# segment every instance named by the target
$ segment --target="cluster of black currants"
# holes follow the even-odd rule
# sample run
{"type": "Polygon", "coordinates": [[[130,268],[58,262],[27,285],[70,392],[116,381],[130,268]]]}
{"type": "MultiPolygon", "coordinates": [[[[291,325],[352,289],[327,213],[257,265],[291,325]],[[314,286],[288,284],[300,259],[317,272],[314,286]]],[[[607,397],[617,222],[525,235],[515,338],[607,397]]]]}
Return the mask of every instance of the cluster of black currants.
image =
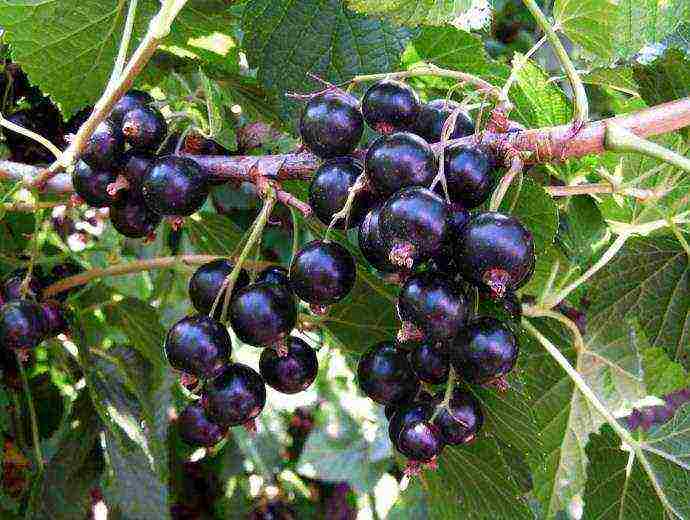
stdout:
{"type": "MultiPolygon", "coordinates": [[[[402,284],[396,306],[402,325],[396,341],[378,342],[360,358],[357,375],[361,390],[374,401],[386,407],[391,442],[410,462],[410,471],[419,470],[425,463],[433,463],[446,445],[461,445],[474,439],[483,422],[482,409],[465,384],[507,386],[504,376],[512,370],[518,357],[518,341],[509,324],[490,316],[474,315],[480,296],[503,302],[506,308],[520,309],[514,292],[530,279],[536,262],[531,233],[513,216],[480,208],[490,198],[499,175],[500,162],[495,151],[475,145],[452,144],[443,149],[443,176],[439,175],[439,158],[432,144],[442,140],[442,132],[452,139],[474,134],[473,120],[458,104],[442,99],[422,104],[414,90],[400,81],[383,80],[370,87],[360,101],[335,87],[312,96],[303,112],[300,129],[305,146],[325,160],[315,174],[310,190],[310,202],[320,221],[332,225],[343,216],[337,213],[348,203],[349,217],[339,224],[341,228],[358,226],[358,243],[363,256],[378,271],[392,276],[402,284]],[[381,135],[368,147],[363,164],[354,157],[366,123],[381,135]],[[435,385],[447,385],[446,390],[434,391],[435,385]]],[[[324,288],[333,283],[313,273],[312,284],[324,288]]]]}
{"type": "Polygon", "coordinates": [[[151,238],[164,216],[173,219],[173,225],[179,225],[181,218],[192,214],[202,207],[210,191],[207,176],[193,160],[179,155],[157,155],[169,130],[163,114],[155,107],[153,98],[145,92],[132,90],[121,98],[111,112],[109,118],[100,124],[89,139],[81,158],[76,165],[72,177],[75,193],[90,206],[98,208],[109,208],[110,219],[115,229],[121,234],[130,238],[151,238]]]}

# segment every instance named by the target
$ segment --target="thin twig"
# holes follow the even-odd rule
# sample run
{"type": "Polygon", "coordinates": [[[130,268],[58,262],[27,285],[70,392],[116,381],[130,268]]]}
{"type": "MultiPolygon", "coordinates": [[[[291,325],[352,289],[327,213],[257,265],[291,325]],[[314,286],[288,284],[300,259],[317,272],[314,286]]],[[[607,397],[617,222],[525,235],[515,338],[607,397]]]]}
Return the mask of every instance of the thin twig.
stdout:
{"type": "Polygon", "coordinates": [[[687,173],[690,173],[690,159],[662,146],[638,136],[626,129],[614,123],[611,123],[606,126],[606,138],[605,145],[608,150],[619,152],[636,152],[657,159],[681,169],[687,173]]]}
{"type": "Polygon", "coordinates": [[[44,469],[44,464],[40,442],[40,437],[38,427],[38,422],[32,395],[25,369],[21,357],[22,357],[17,351],[16,356],[24,392],[28,407],[31,427],[33,447],[39,474],[42,474],[44,469]]]}
{"type": "Polygon", "coordinates": [[[105,90],[107,92],[112,89],[122,74],[125,65],[134,24],[138,2],[138,0],[130,0],[122,38],[114,67],[108,84],[105,90]]]}
{"type": "Polygon", "coordinates": [[[524,162],[519,154],[514,154],[511,160],[510,167],[502,179],[492,195],[490,203],[490,211],[497,211],[515,177],[523,171],[524,167],[524,162]]]}
{"type": "Polygon", "coordinates": [[[0,126],[17,133],[37,142],[49,150],[58,161],[62,155],[62,151],[46,138],[34,132],[16,124],[8,120],[0,113],[0,126]]]}

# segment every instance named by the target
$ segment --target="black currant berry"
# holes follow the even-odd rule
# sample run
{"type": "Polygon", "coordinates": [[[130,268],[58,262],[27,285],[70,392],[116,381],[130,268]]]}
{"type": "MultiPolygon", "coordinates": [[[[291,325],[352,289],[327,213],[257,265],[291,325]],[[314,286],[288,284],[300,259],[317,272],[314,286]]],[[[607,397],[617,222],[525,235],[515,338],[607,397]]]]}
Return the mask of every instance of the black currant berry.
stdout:
{"type": "Polygon", "coordinates": [[[362,116],[356,99],[348,94],[333,90],[313,97],[307,104],[302,115],[300,123],[300,133],[304,144],[315,154],[324,158],[328,158],[348,154],[354,150],[361,138],[364,126],[362,116]]]}
{"type": "MultiPolygon", "coordinates": [[[[47,286],[69,277],[77,275],[83,272],[84,270],[81,266],[73,262],[69,261],[64,263],[55,265],[50,272],[44,283],[45,286],[47,286]]],[[[70,294],[82,288],[85,285],[80,285],[61,292],[52,297],[59,301],[65,301],[70,294]]]]}
{"type": "MultiPolygon", "coordinates": [[[[196,310],[201,314],[209,314],[216,299],[223,286],[226,277],[230,275],[235,265],[232,261],[225,259],[218,259],[205,264],[198,268],[192,276],[189,283],[189,295],[191,302],[196,310]]],[[[249,275],[245,269],[241,269],[234,285],[232,296],[236,295],[239,290],[249,285],[250,281],[249,275]]],[[[219,298],[214,317],[220,319],[225,297],[226,290],[223,290],[219,298]]]]}
{"type": "Polygon", "coordinates": [[[450,346],[450,362],[462,379],[468,382],[477,384],[490,383],[509,373],[515,366],[519,351],[518,342],[513,332],[503,323],[493,318],[483,317],[471,321],[466,328],[461,331],[450,346]]]}
{"type": "MultiPolygon", "coordinates": [[[[443,127],[446,121],[456,109],[460,108],[460,104],[451,100],[441,99],[437,99],[422,105],[419,114],[415,127],[415,132],[430,143],[435,143],[441,140],[443,127]]],[[[456,139],[468,136],[473,134],[475,130],[474,122],[467,112],[463,110],[458,114],[454,128],[448,139],[456,139]]]]}
{"type": "Polygon", "coordinates": [[[80,158],[94,169],[106,170],[109,169],[114,170],[118,165],[124,151],[124,137],[119,127],[110,121],[107,120],[100,123],[96,128],[94,132],[88,140],[85,148],[80,158]]]}
{"type": "Polygon", "coordinates": [[[251,284],[237,292],[232,299],[229,314],[231,326],[237,336],[242,342],[258,347],[262,347],[277,344],[286,337],[295,326],[297,317],[297,310],[296,303],[292,294],[284,288],[270,283],[251,284]]]}
{"type": "Polygon", "coordinates": [[[448,206],[448,213],[446,238],[441,248],[440,252],[433,257],[434,266],[439,272],[455,276],[460,270],[456,260],[456,252],[457,246],[461,238],[463,229],[470,219],[470,213],[461,204],[453,203],[448,206]]]}
{"type": "Polygon", "coordinates": [[[449,356],[447,348],[444,344],[436,344],[424,342],[412,351],[410,355],[410,361],[413,369],[421,381],[431,384],[442,384],[447,381],[449,372],[449,356]]]}
{"type": "Polygon", "coordinates": [[[327,242],[320,240],[315,240],[305,245],[295,256],[290,267],[290,283],[295,294],[305,302],[318,306],[326,306],[336,303],[344,298],[353,288],[356,277],[356,265],[353,257],[345,248],[334,242],[327,242]]]}
{"type": "Polygon", "coordinates": [[[514,217],[496,212],[485,212],[474,215],[463,231],[458,251],[459,261],[467,277],[475,283],[486,287],[490,290],[493,297],[499,299],[503,297],[507,291],[516,290],[527,282],[531,276],[535,263],[534,243],[531,233],[514,217]]]}
{"type": "Polygon", "coordinates": [[[35,300],[39,300],[44,288],[43,283],[34,271],[28,281],[26,293],[22,295],[22,286],[28,272],[24,269],[20,269],[14,271],[5,277],[0,288],[0,295],[5,302],[27,298],[35,300]]]}
{"type": "Polygon", "coordinates": [[[121,127],[124,116],[130,111],[135,109],[144,107],[152,103],[154,100],[148,93],[138,90],[130,90],[116,103],[111,112],[109,119],[121,127]]]}
{"type": "Polygon", "coordinates": [[[401,129],[409,129],[413,127],[419,113],[421,105],[418,95],[412,88],[404,83],[393,80],[382,80],[368,88],[362,100],[362,111],[364,118],[370,127],[379,133],[386,134],[401,129]]]}
{"type": "Polygon", "coordinates": [[[397,411],[406,407],[414,403],[430,403],[434,402],[435,398],[428,392],[420,389],[417,394],[412,396],[406,401],[393,403],[389,404],[384,407],[384,413],[386,418],[390,420],[397,411]]]}
{"type": "Polygon", "coordinates": [[[168,127],[166,120],[162,114],[158,109],[150,107],[139,107],[131,110],[124,115],[122,122],[122,131],[125,141],[133,148],[139,150],[143,150],[155,153],[167,135],[168,127]]]}
{"type": "Polygon", "coordinates": [[[209,420],[203,407],[196,404],[189,404],[180,414],[177,421],[179,435],[182,440],[189,445],[195,447],[212,447],[222,440],[227,431],[216,424],[209,420]]]}
{"type": "Polygon", "coordinates": [[[289,273],[287,269],[281,266],[269,266],[257,274],[255,281],[255,283],[267,283],[274,284],[290,291],[289,273]]]}
{"type": "MultiPolygon", "coordinates": [[[[49,102],[50,110],[38,110],[34,108],[20,110],[8,116],[6,120],[23,128],[36,132],[55,144],[59,144],[63,138],[61,129],[62,125],[62,118],[58,110],[57,114],[52,113],[53,105],[49,102]]],[[[52,153],[46,148],[32,139],[9,129],[3,129],[7,146],[10,151],[10,160],[32,164],[47,163],[54,160],[52,153]]]]}
{"type": "Polygon", "coordinates": [[[406,352],[397,348],[392,342],[381,342],[370,348],[360,359],[357,373],[359,386],[366,395],[379,404],[387,405],[406,401],[416,394],[420,384],[407,358],[406,352]]]}
{"type": "Polygon", "coordinates": [[[161,215],[149,209],[141,195],[130,193],[119,202],[117,202],[111,206],[109,214],[110,220],[116,230],[122,235],[129,238],[137,239],[151,236],[159,225],[162,219],[161,215]]]}
{"type": "Polygon", "coordinates": [[[232,349],[231,339],[226,328],[216,320],[202,315],[195,315],[186,317],[174,324],[166,336],[164,347],[168,361],[173,368],[200,378],[212,378],[218,375],[229,363],[232,349]]]}
{"type": "Polygon", "coordinates": [[[423,138],[407,132],[399,132],[379,137],[370,147],[365,158],[365,168],[367,177],[375,191],[384,197],[388,197],[403,188],[413,186],[429,186],[437,174],[437,162],[435,154],[427,142],[423,138]]]}
{"type": "Polygon", "coordinates": [[[370,264],[376,269],[383,272],[394,272],[397,268],[389,261],[389,250],[386,246],[381,235],[380,222],[380,213],[383,205],[379,205],[367,213],[359,227],[358,232],[358,242],[361,253],[370,264]]]}
{"type": "Polygon", "coordinates": [[[121,196],[119,191],[112,195],[108,192],[108,186],[116,181],[117,177],[117,173],[113,170],[107,169],[94,169],[83,161],[78,161],[72,175],[72,182],[76,193],[90,206],[100,208],[112,206],[121,196]]]}
{"type": "Polygon", "coordinates": [[[429,462],[442,452],[444,445],[440,431],[435,425],[428,421],[419,421],[403,426],[394,445],[400,452],[411,460],[419,462],[429,462]]]}
{"type": "Polygon", "coordinates": [[[211,384],[207,390],[206,397],[206,408],[209,418],[214,422],[223,427],[237,426],[246,423],[259,415],[265,406],[266,398],[266,390],[264,382],[260,375],[250,367],[239,363],[233,363],[226,368],[211,384]]]}
{"type": "Polygon", "coordinates": [[[445,166],[444,171],[449,195],[452,201],[461,203],[464,207],[470,209],[480,206],[490,197],[495,185],[495,177],[490,159],[486,153],[478,148],[469,146],[455,145],[446,149],[444,155],[445,166]]]}
{"type": "Polygon", "coordinates": [[[128,150],[123,156],[121,173],[126,179],[131,189],[140,189],[144,178],[147,171],[150,167],[154,160],[153,156],[134,150],[128,150]]]}
{"type": "Polygon", "coordinates": [[[7,349],[33,349],[44,340],[47,332],[47,325],[44,319],[41,307],[37,304],[28,300],[16,300],[4,304],[0,310],[0,347],[7,349]]]}
{"type": "MultiPolygon", "coordinates": [[[[350,190],[364,170],[361,163],[350,157],[343,157],[329,160],[320,166],[315,173],[309,189],[309,202],[317,218],[326,225],[330,224],[334,214],[344,208],[350,190]]],[[[348,220],[348,227],[358,226],[366,213],[376,202],[376,197],[364,187],[355,197],[348,220]]],[[[343,229],[345,225],[345,219],[340,219],[335,227],[343,229]]]]}
{"type": "Polygon", "coordinates": [[[466,323],[469,309],[465,296],[461,290],[457,288],[443,274],[427,273],[419,273],[407,279],[401,289],[397,302],[397,309],[401,321],[410,323],[423,332],[426,337],[433,342],[450,340],[456,336],[458,332],[466,323]]]}
{"type": "Polygon", "coordinates": [[[448,213],[448,206],[440,197],[428,189],[419,187],[403,189],[390,198],[383,206],[380,217],[380,225],[382,237],[389,252],[389,260],[395,265],[408,268],[430,258],[439,253],[446,238],[448,213]]]}
{"type": "Polygon", "coordinates": [[[189,216],[199,210],[205,202],[209,192],[207,177],[194,160],[175,156],[167,156],[158,159],[151,165],[144,178],[142,189],[147,205],[153,210],[164,216],[189,216]]]}
{"type": "Polygon", "coordinates": [[[275,500],[259,506],[252,510],[246,520],[297,520],[298,516],[294,509],[287,504],[279,500],[275,500]]]}
{"type": "Polygon", "coordinates": [[[264,348],[260,357],[260,373],[267,385],[285,394],[294,394],[307,389],[314,381],[317,375],[318,367],[316,352],[303,340],[291,335],[287,340],[287,351],[282,355],[272,348],[264,348]]]}
{"type": "Polygon", "coordinates": [[[470,394],[455,389],[447,406],[440,405],[433,421],[440,431],[444,443],[448,445],[456,445],[465,444],[473,441],[481,428],[483,423],[483,414],[480,406],[476,399],[470,394]]]}
{"type": "Polygon", "coordinates": [[[433,414],[435,408],[435,404],[431,398],[422,400],[416,399],[413,401],[397,407],[389,419],[388,432],[389,437],[392,443],[396,443],[401,431],[403,427],[416,422],[430,420],[433,414]]]}
{"type": "Polygon", "coordinates": [[[69,332],[69,325],[64,308],[60,302],[52,300],[41,302],[40,306],[42,313],[46,328],[46,337],[54,337],[60,334],[69,332]]]}

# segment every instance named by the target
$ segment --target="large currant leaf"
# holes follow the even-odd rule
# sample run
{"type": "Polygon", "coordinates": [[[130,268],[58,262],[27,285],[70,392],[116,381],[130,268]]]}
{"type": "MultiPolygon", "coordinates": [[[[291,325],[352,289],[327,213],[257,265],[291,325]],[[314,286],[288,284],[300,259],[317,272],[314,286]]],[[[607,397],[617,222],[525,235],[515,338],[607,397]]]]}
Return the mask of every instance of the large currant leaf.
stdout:
{"type": "Polygon", "coordinates": [[[615,18],[610,16],[611,12],[616,10],[616,3],[612,0],[556,0],[553,11],[556,23],[571,40],[586,50],[604,59],[609,59],[613,52],[611,34],[615,18]]]}
{"type": "MultiPolygon", "coordinates": [[[[474,0],[347,0],[347,5],[355,11],[370,15],[386,17],[399,24],[413,26],[422,24],[437,25],[442,25],[454,22],[460,23],[463,15],[473,15],[466,12],[473,7],[474,0]]],[[[483,25],[482,20],[476,20],[479,26],[483,25]]],[[[488,20],[485,14],[483,19],[488,20]]]]}

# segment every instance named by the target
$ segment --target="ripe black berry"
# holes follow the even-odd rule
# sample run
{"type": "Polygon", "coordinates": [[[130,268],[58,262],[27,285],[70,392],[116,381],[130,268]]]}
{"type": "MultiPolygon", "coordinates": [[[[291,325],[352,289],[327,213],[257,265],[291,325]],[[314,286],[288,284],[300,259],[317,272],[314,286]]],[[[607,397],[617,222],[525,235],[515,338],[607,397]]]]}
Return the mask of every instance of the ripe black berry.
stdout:
{"type": "Polygon", "coordinates": [[[468,306],[465,296],[461,290],[456,288],[444,275],[432,273],[421,273],[408,278],[402,287],[397,302],[397,308],[400,319],[404,322],[408,322],[424,332],[425,336],[433,342],[450,340],[456,336],[458,332],[466,324],[468,313],[468,306]]]}
{"type": "Polygon", "coordinates": [[[461,331],[450,346],[450,357],[451,363],[462,379],[471,383],[479,384],[492,382],[507,374],[514,368],[519,352],[519,347],[515,335],[505,324],[493,318],[483,317],[471,321],[466,328],[461,331]]]}
{"type": "Polygon", "coordinates": [[[428,421],[419,421],[403,426],[394,445],[404,455],[413,461],[424,462],[429,462],[435,457],[440,454],[443,449],[444,445],[439,429],[433,424],[428,421]]]}
{"type": "Polygon", "coordinates": [[[156,160],[146,174],[142,186],[142,192],[149,207],[160,214],[166,216],[188,216],[199,210],[206,200],[209,190],[206,176],[195,161],[187,158],[174,156],[166,156],[156,160]]]}
{"type": "Polygon", "coordinates": [[[459,248],[459,261],[463,267],[465,275],[475,283],[489,288],[494,298],[502,298],[507,291],[517,289],[528,281],[533,271],[535,262],[534,245],[531,233],[514,217],[496,212],[485,212],[474,215],[463,231],[459,248]]]}
{"type": "Polygon", "coordinates": [[[431,384],[441,384],[446,382],[449,372],[449,356],[446,345],[440,344],[436,344],[424,342],[412,351],[410,355],[410,361],[413,369],[421,381],[431,384]]]}
{"type": "Polygon", "coordinates": [[[44,320],[42,311],[39,305],[29,300],[17,300],[4,304],[0,310],[0,347],[7,349],[33,349],[45,339],[47,325],[44,320]]]}
{"type": "MultiPolygon", "coordinates": [[[[216,300],[226,278],[232,271],[235,265],[232,261],[224,259],[218,259],[205,264],[198,268],[192,276],[189,283],[189,297],[195,309],[201,314],[210,314],[213,304],[216,300]]],[[[233,292],[233,297],[241,289],[249,285],[250,281],[249,275],[245,269],[241,269],[234,285],[233,292]]],[[[214,317],[220,319],[226,291],[224,289],[219,298],[214,317]]]]}
{"type": "Polygon", "coordinates": [[[114,170],[106,169],[94,169],[84,161],[78,161],[72,175],[72,182],[76,193],[90,206],[100,208],[110,206],[121,197],[120,192],[113,195],[108,193],[108,186],[116,181],[117,174],[114,170]]]}
{"type": "Polygon", "coordinates": [[[449,197],[455,202],[459,202],[466,208],[470,209],[480,206],[490,197],[495,185],[495,178],[491,162],[486,152],[475,147],[456,145],[446,149],[444,155],[444,169],[449,197]]]}
{"type": "Polygon", "coordinates": [[[448,206],[448,213],[446,237],[440,251],[433,258],[433,262],[436,270],[446,274],[454,276],[459,272],[459,266],[457,265],[456,252],[457,246],[461,238],[463,229],[470,219],[470,213],[461,204],[453,203],[448,206]]]}
{"type": "Polygon", "coordinates": [[[364,118],[371,128],[380,133],[390,133],[398,129],[407,129],[412,128],[418,116],[421,106],[417,93],[410,87],[404,83],[393,80],[383,80],[369,87],[362,100],[362,111],[364,118]]]}
{"type": "MultiPolygon", "coordinates": [[[[65,278],[77,275],[83,272],[84,270],[81,266],[75,263],[69,261],[64,263],[55,265],[51,270],[44,283],[45,287],[65,278]]],[[[78,290],[84,286],[80,285],[61,292],[52,297],[59,301],[65,301],[69,294],[78,290]]]]}
{"type": "Polygon", "coordinates": [[[116,103],[111,112],[109,119],[117,125],[122,125],[122,121],[125,115],[131,110],[144,107],[153,102],[154,100],[148,93],[138,90],[130,90],[116,103]]]}
{"type": "Polygon", "coordinates": [[[120,128],[107,119],[99,124],[89,139],[85,148],[80,158],[93,168],[103,170],[116,168],[124,152],[124,137],[120,128]]]}
{"type": "Polygon", "coordinates": [[[141,195],[130,193],[124,199],[113,204],[110,209],[109,216],[114,228],[123,236],[134,239],[146,237],[150,237],[162,220],[162,216],[149,209],[141,195]]]}
{"type": "Polygon", "coordinates": [[[397,268],[389,261],[389,250],[386,246],[381,235],[380,224],[380,214],[382,206],[381,204],[367,213],[361,223],[358,230],[358,242],[361,253],[370,264],[376,269],[383,272],[393,272],[397,268]]]}
{"type": "Polygon", "coordinates": [[[186,317],[174,324],[166,336],[164,347],[168,361],[173,368],[201,378],[212,378],[218,375],[229,362],[232,348],[231,340],[226,328],[214,319],[201,315],[195,315],[186,317]]]}
{"type": "Polygon", "coordinates": [[[287,269],[281,266],[269,266],[257,274],[255,281],[255,283],[270,283],[284,288],[290,290],[289,274],[287,269]]]}
{"type": "Polygon", "coordinates": [[[430,258],[440,251],[446,237],[448,213],[448,208],[445,202],[437,195],[425,188],[414,187],[402,190],[390,198],[383,206],[380,217],[380,224],[382,237],[389,251],[389,260],[395,265],[411,269],[413,265],[430,258]]]}
{"type": "Polygon", "coordinates": [[[333,90],[314,97],[307,103],[300,121],[300,132],[303,142],[312,152],[321,157],[326,158],[342,155],[346,155],[353,151],[359,142],[363,131],[363,119],[356,99],[347,94],[333,90]]]}
{"type": "Polygon", "coordinates": [[[439,428],[443,441],[449,445],[457,445],[469,443],[474,440],[483,423],[483,414],[480,406],[476,399],[470,394],[455,389],[447,406],[441,406],[434,418],[434,424],[439,428]]]}
{"type": "Polygon", "coordinates": [[[179,416],[177,422],[179,435],[183,441],[191,446],[198,447],[212,447],[222,440],[227,431],[216,424],[209,420],[204,409],[200,406],[196,404],[189,404],[182,412],[179,416]]]}
{"type": "Polygon", "coordinates": [[[298,516],[294,509],[287,504],[279,500],[275,500],[259,506],[252,510],[246,520],[297,520],[298,516]]]}
{"type": "Polygon", "coordinates": [[[430,395],[428,399],[418,399],[395,408],[389,420],[388,433],[391,442],[395,444],[403,427],[419,421],[428,421],[432,417],[435,407],[433,400],[430,395]]]}
{"type": "Polygon", "coordinates": [[[125,177],[129,184],[131,189],[140,189],[141,186],[146,173],[154,160],[153,156],[134,150],[128,150],[123,156],[121,173],[125,177]]]}
{"type": "Polygon", "coordinates": [[[5,277],[0,288],[0,297],[6,302],[27,298],[35,300],[39,300],[41,296],[44,287],[40,278],[36,276],[37,272],[32,272],[28,282],[26,294],[22,294],[22,285],[27,273],[26,269],[20,269],[14,271],[5,277]]]}
{"type": "Polygon", "coordinates": [[[387,419],[391,419],[395,413],[399,410],[407,407],[413,403],[432,403],[435,399],[429,392],[420,389],[416,394],[412,396],[406,401],[398,402],[389,404],[384,407],[384,413],[387,419]]]}
{"type": "MultiPolygon", "coordinates": [[[[422,105],[420,111],[415,128],[415,132],[430,143],[435,143],[441,140],[443,127],[447,119],[454,111],[460,107],[460,104],[451,100],[441,99],[437,99],[422,105]]],[[[475,130],[474,122],[466,111],[463,110],[459,113],[453,130],[448,139],[455,139],[465,137],[473,134],[475,130]]]]}
{"type": "Polygon", "coordinates": [[[69,324],[66,317],[65,310],[61,303],[53,300],[49,300],[41,303],[40,306],[45,324],[46,328],[46,337],[54,337],[60,334],[69,332],[69,324]]]}
{"type": "Polygon", "coordinates": [[[156,152],[166,136],[168,130],[168,126],[166,121],[162,114],[158,109],[150,107],[139,107],[131,110],[124,115],[122,122],[122,131],[125,141],[135,149],[156,152]]]}
{"type": "Polygon", "coordinates": [[[284,288],[270,283],[251,284],[237,292],[232,299],[229,313],[231,326],[238,338],[243,342],[257,347],[261,347],[276,344],[288,335],[296,324],[297,312],[296,304],[291,293],[284,288]]]}
{"type": "Polygon", "coordinates": [[[281,356],[274,348],[266,348],[262,351],[259,364],[261,376],[268,385],[282,393],[293,394],[305,390],[312,384],[316,377],[318,369],[318,363],[315,351],[300,338],[290,336],[287,340],[287,352],[281,356]]]}
{"type": "Polygon", "coordinates": [[[381,342],[370,348],[360,359],[357,373],[359,385],[363,392],[374,401],[384,405],[402,402],[409,399],[416,394],[420,383],[413,371],[405,352],[389,342],[381,342]]]}
{"type": "Polygon", "coordinates": [[[206,397],[206,407],[208,415],[212,421],[224,427],[241,425],[255,418],[263,410],[266,400],[266,390],[264,382],[260,375],[250,367],[239,363],[233,363],[226,368],[211,384],[207,390],[206,397]]]}
{"type": "Polygon", "coordinates": [[[382,196],[387,197],[403,188],[411,186],[429,186],[437,174],[437,162],[434,152],[426,141],[420,137],[408,132],[399,132],[393,134],[381,136],[368,149],[365,159],[365,168],[367,177],[375,191],[382,196]]]}
{"type": "Polygon", "coordinates": [[[324,306],[336,303],[342,299],[350,292],[354,285],[356,276],[356,264],[351,254],[342,246],[334,242],[327,242],[320,240],[314,240],[303,247],[295,256],[290,268],[290,284],[296,295],[304,301],[317,306],[324,306]]]}
{"type": "MultiPolygon", "coordinates": [[[[323,224],[329,225],[334,215],[343,208],[348,197],[349,192],[363,171],[363,167],[361,163],[350,157],[330,159],[318,168],[312,180],[309,191],[309,202],[315,214],[323,224]]],[[[358,226],[366,213],[376,201],[375,195],[363,188],[355,198],[348,221],[348,227],[358,226]]],[[[336,224],[337,228],[343,229],[346,221],[342,219],[336,224]]]]}

